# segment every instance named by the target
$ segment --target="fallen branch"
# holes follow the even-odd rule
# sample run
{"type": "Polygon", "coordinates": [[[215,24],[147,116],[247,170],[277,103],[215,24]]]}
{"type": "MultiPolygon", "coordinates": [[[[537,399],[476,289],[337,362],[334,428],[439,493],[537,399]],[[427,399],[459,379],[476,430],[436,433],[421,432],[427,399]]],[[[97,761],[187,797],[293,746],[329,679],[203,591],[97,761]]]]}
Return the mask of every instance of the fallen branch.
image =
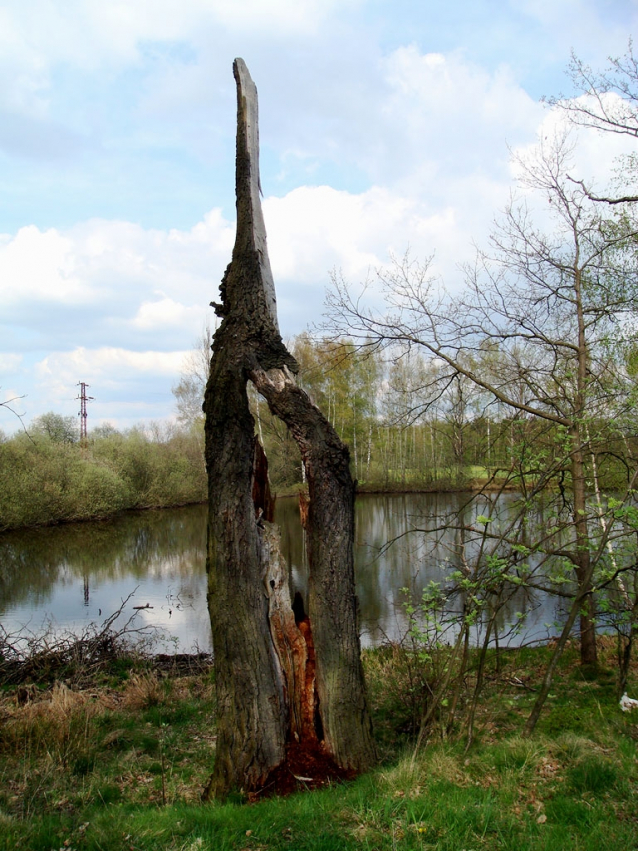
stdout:
{"type": "Polygon", "coordinates": [[[0,684],[9,685],[30,682],[47,682],[63,679],[78,683],[93,677],[117,659],[133,655],[150,655],[150,649],[164,634],[163,628],[146,625],[139,627],[135,625],[137,611],[120,626],[116,627],[115,623],[123,613],[127,604],[135,592],[131,592],[122,602],[119,608],[105,619],[101,624],[91,623],[78,634],[68,630],[57,634],[50,627],[39,633],[23,630],[9,632],[0,624],[0,684]]]}

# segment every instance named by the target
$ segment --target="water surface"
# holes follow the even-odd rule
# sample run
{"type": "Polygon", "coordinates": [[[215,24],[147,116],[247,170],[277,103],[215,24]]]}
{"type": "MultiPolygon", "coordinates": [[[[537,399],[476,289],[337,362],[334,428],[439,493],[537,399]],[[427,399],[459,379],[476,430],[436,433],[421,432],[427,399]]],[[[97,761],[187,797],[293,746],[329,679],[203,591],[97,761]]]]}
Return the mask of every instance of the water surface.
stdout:
{"type": "MultiPolygon", "coordinates": [[[[165,648],[182,651],[210,650],[211,638],[206,599],[206,506],[192,506],[184,508],[132,513],[104,521],[9,533],[0,536],[0,624],[9,632],[71,629],[78,632],[93,622],[100,623],[126,601],[122,618],[135,615],[135,625],[163,627],[165,648]]],[[[458,533],[436,530],[469,499],[467,494],[407,494],[403,495],[364,495],[357,498],[355,565],[362,645],[377,645],[386,639],[401,640],[407,629],[405,605],[410,595],[416,599],[430,580],[445,583],[459,559],[458,533]]],[[[552,625],[561,614],[554,599],[520,590],[503,609],[498,621],[503,643],[540,640],[557,631],[552,625]],[[527,614],[523,633],[507,638],[507,627],[519,618],[519,613],[527,614]]],[[[282,529],[282,550],[289,567],[292,590],[307,590],[307,563],[296,498],[284,498],[277,501],[276,519],[282,529]]],[[[467,521],[482,510],[480,505],[466,509],[467,521]]]]}

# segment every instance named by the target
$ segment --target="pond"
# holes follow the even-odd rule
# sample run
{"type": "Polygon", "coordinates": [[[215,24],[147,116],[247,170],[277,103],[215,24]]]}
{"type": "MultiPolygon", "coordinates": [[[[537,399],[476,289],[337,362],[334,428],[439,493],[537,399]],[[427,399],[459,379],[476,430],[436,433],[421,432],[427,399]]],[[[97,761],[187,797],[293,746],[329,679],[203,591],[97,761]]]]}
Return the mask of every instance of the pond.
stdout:
{"type": "MultiPolygon", "coordinates": [[[[104,521],[9,533],[0,536],[0,623],[8,633],[72,630],[78,632],[92,623],[101,623],[126,602],[118,624],[134,614],[136,626],[155,626],[164,629],[161,649],[185,652],[210,650],[211,640],[206,598],[206,506],[198,505],[177,509],[131,513],[104,521]]],[[[431,580],[444,584],[459,560],[458,533],[444,528],[446,520],[466,504],[470,494],[359,495],[356,505],[355,568],[362,646],[375,646],[386,640],[402,640],[408,627],[405,603],[418,597],[431,580]]],[[[555,622],[564,616],[555,598],[519,588],[499,614],[498,625],[503,644],[543,640],[557,632],[555,622]],[[508,636],[508,629],[524,614],[523,629],[508,636]]],[[[292,590],[307,590],[307,565],[296,497],[277,501],[276,518],[282,529],[282,549],[289,568],[292,590]]],[[[467,521],[481,512],[480,503],[465,509],[467,521]]],[[[504,508],[514,495],[504,495],[504,508]]]]}

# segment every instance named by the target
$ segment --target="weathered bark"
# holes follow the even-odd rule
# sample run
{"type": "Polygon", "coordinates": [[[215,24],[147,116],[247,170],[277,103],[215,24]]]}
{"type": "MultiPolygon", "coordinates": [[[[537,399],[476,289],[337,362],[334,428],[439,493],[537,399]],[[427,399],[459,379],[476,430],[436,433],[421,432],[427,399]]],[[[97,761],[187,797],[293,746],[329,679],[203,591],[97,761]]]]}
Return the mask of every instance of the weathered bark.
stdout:
{"type": "Polygon", "coordinates": [[[252,496],[254,441],[245,383],[241,370],[219,358],[208,383],[216,396],[207,403],[207,455],[211,476],[209,490],[208,598],[214,647],[217,696],[217,745],[215,771],[206,795],[223,794],[233,787],[257,788],[265,781],[270,770],[282,761],[285,753],[286,721],[283,683],[270,637],[268,618],[268,599],[264,591],[261,531],[257,521],[252,496]]]}
{"type": "Polygon", "coordinates": [[[353,572],[354,486],[349,470],[348,451],[323,415],[295,383],[296,362],[283,346],[277,324],[275,292],[269,263],[259,193],[257,109],[256,90],[242,59],[233,63],[238,95],[237,158],[236,162],[237,232],[232,259],[220,287],[222,302],[214,307],[223,320],[214,338],[211,371],[206,392],[206,456],[209,484],[209,597],[218,699],[218,737],[214,771],[204,797],[227,795],[230,790],[259,791],[288,759],[292,746],[321,754],[342,772],[359,772],[369,767],[375,759],[361,666],[353,572]],[[273,410],[286,423],[299,444],[309,484],[308,541],[311,573],[307,616],[299,604],[293,609],[276,528],[272,524],[272,501],[268,490],[266,458],[255,437],[246,388],[250,378],[273,410]]]}
{"type": "Polygon", "coordinates": [[[375,757],[366,705],[357,626],[353,563],[354,513],[355,486],[350,474],[348,451],[331,425],[294,380],[287,368],[266,370],[255,365],[249,374],[259,392],[265,397],[272,411],[287,424],[300,449],[309,487],[307,534],[310,571],[309,592],[309,617],[312,628],[316,658],[317,691],[322,732],[329,753],[340,767],[358,772],[368,768],[375,757]]]}

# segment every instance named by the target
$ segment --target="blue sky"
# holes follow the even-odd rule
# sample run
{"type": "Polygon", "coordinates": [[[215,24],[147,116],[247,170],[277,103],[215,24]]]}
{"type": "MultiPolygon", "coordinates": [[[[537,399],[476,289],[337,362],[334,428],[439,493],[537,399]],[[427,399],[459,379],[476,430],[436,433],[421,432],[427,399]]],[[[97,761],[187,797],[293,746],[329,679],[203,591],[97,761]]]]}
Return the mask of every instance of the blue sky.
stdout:
{"type": "MultiPolygon", "coordinates": [[[[331,268],[355,282],[408,247],[419,258],[435,253],[434,269],[453,289],[460,275],[458,267],[482,243],[513,185],[510,151],[530,147],[551,117],[539,98],[571,90],[565,71],[572,51],[597,69],[625,51],[629,37],[638,31],[638,0],[459,0],[455,3],[406,0],[89,0],[3,0],[0,13],[0,397],[26,396],[16,405],[28,420],[48,410],[77,414],[77,381],[90,383],[89,425],[108,420],[120,427],[174,416],[172,393],[185,357],[204,325],[234,240],[234,173],[235,92],[231,61],[243,56],[259,89],[264,209],[283,336],[295,334],[319,318],[331,268]]],[[[589,140],[580,147],[583,173],[598,174],[619,150],[612,140],[589,140]]],[[[11,433],[18,423],[0,407],[0,428],[11,433]]]]}

